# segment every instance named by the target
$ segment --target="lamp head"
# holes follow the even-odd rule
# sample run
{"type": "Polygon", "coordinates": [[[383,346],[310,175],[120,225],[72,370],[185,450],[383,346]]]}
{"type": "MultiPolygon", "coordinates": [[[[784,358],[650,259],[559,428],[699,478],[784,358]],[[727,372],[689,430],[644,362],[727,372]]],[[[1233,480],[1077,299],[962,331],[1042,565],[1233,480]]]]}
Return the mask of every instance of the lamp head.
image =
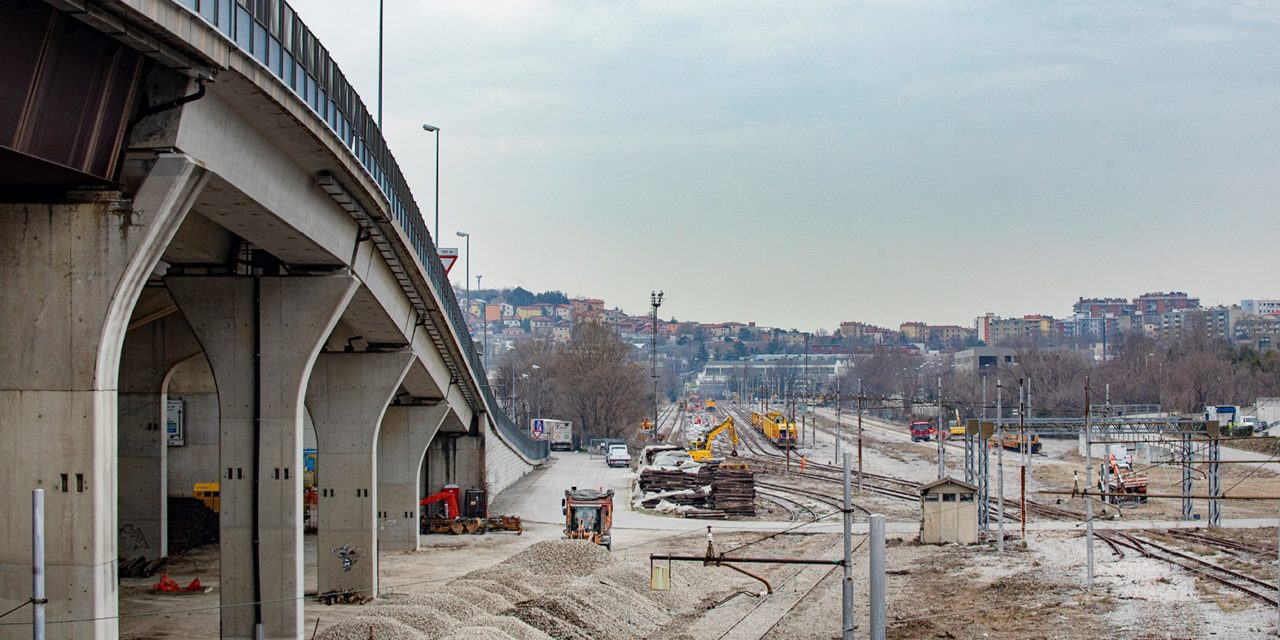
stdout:
{"type": "Polygon", "coordinates": [[[431,132],[436,132],[440,129],[438,127],[428,124],[423,124],[422,127],[424,131],[431,132]]]}

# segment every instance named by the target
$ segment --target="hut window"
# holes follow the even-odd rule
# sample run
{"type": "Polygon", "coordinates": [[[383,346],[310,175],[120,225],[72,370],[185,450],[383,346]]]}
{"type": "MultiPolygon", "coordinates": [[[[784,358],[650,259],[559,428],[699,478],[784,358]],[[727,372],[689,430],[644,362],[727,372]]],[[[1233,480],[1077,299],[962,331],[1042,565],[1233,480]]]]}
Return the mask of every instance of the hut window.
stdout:
{"type": "Polygon", "coordinates": [[[974,502],[974,494],[960,494],[960,502],[974,502]]]}
{"type": "Polygon", "coordinates": [[[948,494],[943,494],[942,499],[945,502],[956,502],[956,494],[946,493],[948,494]]]}

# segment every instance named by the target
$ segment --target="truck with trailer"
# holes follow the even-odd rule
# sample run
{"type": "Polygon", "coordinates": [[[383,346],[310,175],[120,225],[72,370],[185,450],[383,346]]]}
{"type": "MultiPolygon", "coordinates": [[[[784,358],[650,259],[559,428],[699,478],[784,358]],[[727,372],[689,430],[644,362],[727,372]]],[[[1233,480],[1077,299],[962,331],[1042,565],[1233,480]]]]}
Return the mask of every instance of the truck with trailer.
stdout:
{"type": "Polygon", "coordinates": [[[1204,408],[1203,419],[1207,422],[1216,422],[1221,426],[1233,426],[1242,419],[1240,407],[1235,405],[1206,405],[1204,408]]]}
{"type": "Polygon", "coordinates": [[[574,447],[572,423],[568,421],[540,418],[531,420],[530,434],[533,439],[549,441],[549,448],[553,451],[572,451],[574,447]]]}

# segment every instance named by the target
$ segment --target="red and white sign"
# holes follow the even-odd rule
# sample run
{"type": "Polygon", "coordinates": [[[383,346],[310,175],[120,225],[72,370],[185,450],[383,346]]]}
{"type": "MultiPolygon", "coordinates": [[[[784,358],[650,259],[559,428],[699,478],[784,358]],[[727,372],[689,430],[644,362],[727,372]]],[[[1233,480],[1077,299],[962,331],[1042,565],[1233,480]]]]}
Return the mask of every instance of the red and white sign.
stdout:
{"type": "Polygon", "coordinates": [[[443,264],[447,276],[458,259],[459,251],[457,248],[446,248],[442,247],[438,249],[438,254],[443,264]]]}

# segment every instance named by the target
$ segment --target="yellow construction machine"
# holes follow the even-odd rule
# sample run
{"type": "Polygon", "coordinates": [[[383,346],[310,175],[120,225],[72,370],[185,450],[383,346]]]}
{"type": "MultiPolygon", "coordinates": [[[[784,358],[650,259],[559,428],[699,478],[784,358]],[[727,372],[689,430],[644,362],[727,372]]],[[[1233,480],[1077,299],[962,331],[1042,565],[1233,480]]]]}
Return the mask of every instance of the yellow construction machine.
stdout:
{"type": "Polygon", "coordinates": [[[727,431],[733,446],[732,455],[737,456],[736,448],[738,441],[733,418],[729,415],[717,426],[709,431],[703,439],[691,443],[688,453],[693,461],[704,462],[712,458],[712,444],[718,436],[727,431]]]}

